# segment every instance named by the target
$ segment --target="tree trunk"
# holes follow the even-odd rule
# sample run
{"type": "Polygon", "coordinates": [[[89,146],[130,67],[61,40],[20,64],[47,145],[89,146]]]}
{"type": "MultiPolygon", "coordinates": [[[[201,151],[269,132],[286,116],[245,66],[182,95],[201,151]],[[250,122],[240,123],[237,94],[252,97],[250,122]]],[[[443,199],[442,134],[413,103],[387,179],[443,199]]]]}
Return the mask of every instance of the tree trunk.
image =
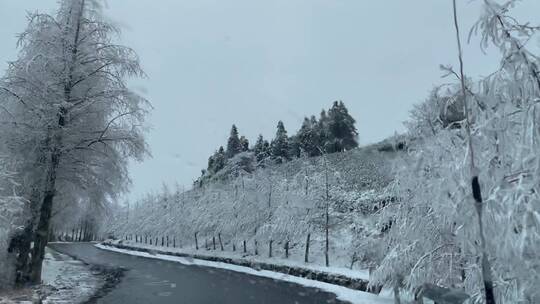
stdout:
{"type": "Polygon", "coordinates": [[[329,205],[330,201],[329,188],[329,181],[328,174],[327,161],[325,157],[325,176],[326,192],[326,196],[325,217],[325,264],[327,268],[329,265],[329,205]]]}
{"type": "Polygon", "coordinates": [[[224,251],[224,247],[222,242],[221,233],[219,233],[218,236],[218,238],[220,246],[221,251],[224,251]]]}
{"type": "Polygon", "coordinates": [[[394,293],[394,303],[397,304],[401,304],[399,288],[396,284],[393,289],[394,293]]]}
{"type": "Polygon", "coordinates": [[[308,263],[309,261],[309,253],[310,237],[310,233],[308,233],[306,241],[305,250],[305,263],[308,263]]]}
{"type": "Polygon", "coordinates": [[[53,205],[53,201],[55,193],[55,189],[57,169],[59,164],[59,155],[56,150],[51,157],[51,164],[48,171],[47,178],[46,189],[42,204],[41,205],[39,220],[37,228],[34,237],[34,246],[32,250],[31,273],[30,281],[35,284],[41,284],[41,277],[42,265],[44,257],[45,248],[47,244],[51,216],[53,205]]]}

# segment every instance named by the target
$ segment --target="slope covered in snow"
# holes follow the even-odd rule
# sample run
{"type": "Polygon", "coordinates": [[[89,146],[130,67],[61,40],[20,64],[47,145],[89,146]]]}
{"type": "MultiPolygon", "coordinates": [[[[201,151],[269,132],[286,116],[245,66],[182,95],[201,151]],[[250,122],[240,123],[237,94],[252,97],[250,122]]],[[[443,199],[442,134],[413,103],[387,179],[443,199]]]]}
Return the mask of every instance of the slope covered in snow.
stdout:
{"type": "Polygon", "coordinates": [[[249,151],[239,154],[229,161],[226,167],[203,185],[186,192],[165,190],[159,193],[151,195],[131,206],[135,207],[115,214],[105,232],[119,238],[136,238],[143,243],[163,244],[178,247],[220,249],[227,251],[238,251],[245,255],[263,255],[284,258],[303,263],[306,256],[306,244],[309,238],[309,263],[324,265],[325,231],[328,226],[329,243],[329,262],[331,266],[351,268],[353,262],[358,262],[352,268],[365,269],[369,263],[366,256],[362,256],[365,236],[379,233],[380,229],[370,215],[377,211],[381,205],[391,198],[386,193],[386,188],[391,180],[392,160],[403,153],[392,150],[389,143],[381,143],[344,152],[309,158],[301,158],[282,164],[266,165],[258,168],[254,156],[249,151]],[[327,207],[329,216],[327,226],[325,219],[327,207]]]}

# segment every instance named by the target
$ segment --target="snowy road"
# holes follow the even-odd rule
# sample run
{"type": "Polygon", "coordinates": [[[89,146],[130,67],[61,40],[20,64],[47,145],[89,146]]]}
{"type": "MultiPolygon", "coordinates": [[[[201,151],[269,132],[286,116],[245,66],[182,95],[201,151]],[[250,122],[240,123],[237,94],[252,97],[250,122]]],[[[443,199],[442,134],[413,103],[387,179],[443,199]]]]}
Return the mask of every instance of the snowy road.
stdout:
{"type": "Polygon", "coordinates": [[[227,270],[190,265],[132,256],[101,250],[88,243],[78,243],[74,244],[50,244],[53,249],[70,255],[90,264],[112,267],[121,267],[127,269],[125,275],[117,286],[96,302],[99,303],[145,303],[163,304],[167,303],[204,304],[225,304],[229,303],[240,304],[248,303],[265,304],[307,303],[312,304],[321,303],[342,303],[332,294],[294,284],[227,270]]]}

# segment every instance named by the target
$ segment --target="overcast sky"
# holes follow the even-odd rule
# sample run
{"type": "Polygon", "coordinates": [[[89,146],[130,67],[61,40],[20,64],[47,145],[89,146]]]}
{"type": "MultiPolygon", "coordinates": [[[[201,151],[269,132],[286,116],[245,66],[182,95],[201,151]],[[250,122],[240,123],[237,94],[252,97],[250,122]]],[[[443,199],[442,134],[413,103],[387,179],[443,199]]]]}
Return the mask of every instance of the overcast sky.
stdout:
{"type": "MultiPolygon", "coordinates": [[[[356,120],[361,145],[376,142],[404,129],[402,124],[413,104],[422,101],[432,87],[445,81],[440,76],[439,64],[456,64],[456,50],[450,0],[381,1],[341,0],[109,0],[106,14],[123,28],[122,43],[136,50],[148,75],[147,79],[132,81],[132,85],[152,102],[155,109],[149,120],[152,128],[147,137],[154,157],[131,167],[133,186],[131,199],[161,187],[161,183],[190,185],[206,165],[208,156],[218,147],[225,144],[232,122],[253,143],[259,133],[272,138],[278,120],[283,120],[289,133],[296,132],[304,116],[319,113],[322,108],[328,108],[334,100],[343,100],[356,120]]],[[[54,12],[57,0],[0,0],[0,71],[5,71],[5,62],[16,57],[16,34],[24,30],[26,11],[54,12]]],[[[466,72],[473,76],[489,74],[496,67],[498,58],[495,53],[482,54],[476,39],[465,47],[466,72]]],[[[459,0],[459,16],[464,38],[481,11],[479,1],[459,0]]],[[[517,15],[540,11],[540,0],[525,0],[517,15]]]]}

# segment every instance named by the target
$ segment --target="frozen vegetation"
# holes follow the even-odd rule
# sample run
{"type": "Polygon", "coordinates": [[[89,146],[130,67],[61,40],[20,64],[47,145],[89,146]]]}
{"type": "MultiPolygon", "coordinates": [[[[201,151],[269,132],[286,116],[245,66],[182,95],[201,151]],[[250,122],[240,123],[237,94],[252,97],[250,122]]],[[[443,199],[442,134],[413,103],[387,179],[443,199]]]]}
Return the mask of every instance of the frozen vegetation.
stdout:
{"type": "MultiPolygon", "coordinates": [[[[275,137],[269,141],[260,136],[252,146],[234,124],[225,147],[221,146],[208,158],[208,164],[189,190],[168,186],[128,205],[115,203],[129,184],[127,168],[129,159],[141,160],[149,154],[144,135],[149,102],[126,87],[128,78],[144,76],[135,51],[117,44],[112,37],[119,31],[103,18],[100,0],[62,0],[56,15],[30,13],[28,27],[20,37],[20,53],[0,80],[0,265],[0,290],[48,281],[47,266],[62,271],[62,276],[53,275],[52,284],[68,284],[63,275],[85,271],[71,263],[44,262],[46,243],[54,237],[88,240],[96,236],[116,238],[142,248],[173,247],[172,251],[227,257],[320,270],[368,279],[373,290],[392,290],[396,304],[403,298],[421,304],[424,297],[443,303],[540,303],[540,71],[538,54],[528,44],[536,40],[539,27],[518,20],[511,14],[518,1],[483,0],[483,11],[470,33],[470,41],[479,40],[481,50],[499,55],[501,65],[486,77],[473,78],[466,76],[467,56],[461,52],[462,32],[454,0],[451,14],[455,31],[457,67],[440,66],[446,83],[432,89],[425,101],[412,108],[405,133],[374,145],[358,147],[356,124],[342,101],[335,101],[327,111],[305,118],[298,133],[288,133],[282,120],[278,122],[275,137]]],[[[95,284],[91,283],[83,289],[90,292],[95,284]]]]}
{"type": "Polygon", "coordinates": [[[274,165],[254,170],[256,161],[251,151],[237,154],[207,185],[183,192],[179,189],[170,190],[165,187],[161,193],[150,195],[144,200],[131,205],[129,210],[125,209],[112,218],[107,233],[122,238],[128,237],[141,242],[161,244],[163,238],[172,246],[191,248],[214,248],[214,243],[218,250],[223,246],[224,250],[242,252],[245,240],[248,255],[255,255],[255,243],[257,243],[257,254],[268,256],[271,240],[273,257],[285,257],[285,249],[288,245],[289,260],[304,263],[306,242],[309,234],[309,262],[316,265],[325,265],[325,210],[329,208],[329,265],[347,268],[353,267],[363,269],[368,266],[362,263],[364,259],[360,241],[369,235],[378,234],[379,229],[372,215],[387,201],[393,199],[384,192],[390,180],[390,162],[397,152],[380,152],[377,145],[345,152],[310,158],[301,158],[279,165],[274,165]],[[328,202],[325,195],[327,187],[330,194],[328,202]]]}

